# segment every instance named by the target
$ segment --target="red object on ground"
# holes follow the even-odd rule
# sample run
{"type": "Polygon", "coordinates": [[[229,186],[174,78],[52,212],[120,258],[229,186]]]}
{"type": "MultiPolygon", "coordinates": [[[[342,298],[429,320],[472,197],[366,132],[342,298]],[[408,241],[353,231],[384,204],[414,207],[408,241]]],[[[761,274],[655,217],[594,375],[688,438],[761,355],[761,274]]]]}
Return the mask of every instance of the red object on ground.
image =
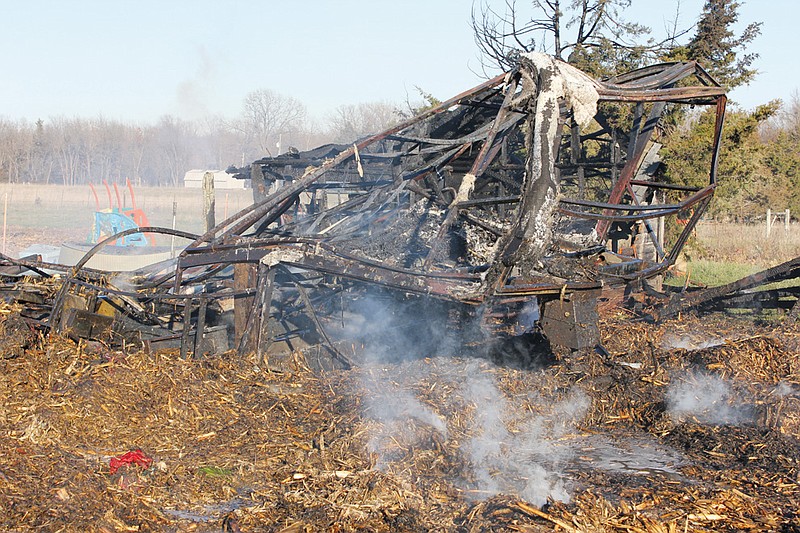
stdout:
{"type": "Polygon", "coordinates": [[[149,467],[153,463],[153,459],[144,454],[140,448],[110,459],[110,473],[115,474],[120,467],[130,464],[135,464],[145,468],[149,467]]]}

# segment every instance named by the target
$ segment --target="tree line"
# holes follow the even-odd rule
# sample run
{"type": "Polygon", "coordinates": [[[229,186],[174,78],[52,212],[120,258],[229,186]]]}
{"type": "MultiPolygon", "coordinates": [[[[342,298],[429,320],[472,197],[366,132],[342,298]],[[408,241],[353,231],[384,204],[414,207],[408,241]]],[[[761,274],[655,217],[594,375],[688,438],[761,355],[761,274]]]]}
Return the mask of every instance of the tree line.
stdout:
{"type": "Polygon", "coordinates": [[[174,116],[163,116],[154,124],[128,123],[104,118],[54,117],[34,121],[0,118],[0,183],[33,183],[74,185],[100,182],[104,180],[122,182],[127,178],[138,184],[165,186],[181,186],[185,172],[191,169],[224,169],[230,166],[242,166],[262,157],[275,155],[292,147],[304,150],[329,142],[351,142],[358,137],[388,127],[405,112],[401,106],[385,102],[375,102],[340,106],[329,115],[321,126],[308,116],[305,105],[297,99],[266,89],[250,92],[244,99],[240,115],[234,118],[210,117],[195,121],[184,120],[174,116]]]}

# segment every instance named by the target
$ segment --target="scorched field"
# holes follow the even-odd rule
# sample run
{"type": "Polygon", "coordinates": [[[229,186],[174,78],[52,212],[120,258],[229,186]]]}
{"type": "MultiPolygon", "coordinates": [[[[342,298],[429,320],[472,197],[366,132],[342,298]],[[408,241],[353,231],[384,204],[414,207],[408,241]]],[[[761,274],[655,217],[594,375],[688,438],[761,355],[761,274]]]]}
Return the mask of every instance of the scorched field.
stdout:
{"type": "Polygon", "coordinates": [[[800,531],[798,470],[800,418],[800,329],[794,324],[710,316],[687,316],[655,326],[609,306],[604,307],[603,340],[607,351],[572,352],[528,347],[525,366],[490,346],[411,360],[390,352],[352,370],[313,375],[298,354],[293,370],[278,372],[232,354],[185,361],[175,352],[154,353],[113,351],[98,343],[40,338],[21,325],[15,307],[2,308],[4,340],[0,386],[4,400],[0,413],[0,528],[9,531],[628,531],[800,531]]]}

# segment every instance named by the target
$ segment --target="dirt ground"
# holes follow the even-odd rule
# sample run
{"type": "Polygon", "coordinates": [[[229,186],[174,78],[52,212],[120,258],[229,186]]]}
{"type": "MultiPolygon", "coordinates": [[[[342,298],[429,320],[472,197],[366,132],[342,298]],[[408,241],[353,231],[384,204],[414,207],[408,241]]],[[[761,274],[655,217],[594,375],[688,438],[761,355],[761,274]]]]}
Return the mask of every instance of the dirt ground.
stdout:
{"type": "Polygon", "coordinates": [[[800,531],[800,440],[800,326],[718,316],[685,317],[658,326],[616,311],[601,324],[606,351],[540,353],[526,368],[471,350],[470,355],[436,355],[414,361],[398,357],[320,376],[308,372],[298,354],[294,372],[275,372],[232,354],[199,360],[183,360],[174,352],[153,353],[114,351],[101,344],[38,337],[21,327],[14,307],[0,309],[5,333],[0,372],[0,422],[0,529],[7,531],[283,531],[523,531],[800,531]]]}

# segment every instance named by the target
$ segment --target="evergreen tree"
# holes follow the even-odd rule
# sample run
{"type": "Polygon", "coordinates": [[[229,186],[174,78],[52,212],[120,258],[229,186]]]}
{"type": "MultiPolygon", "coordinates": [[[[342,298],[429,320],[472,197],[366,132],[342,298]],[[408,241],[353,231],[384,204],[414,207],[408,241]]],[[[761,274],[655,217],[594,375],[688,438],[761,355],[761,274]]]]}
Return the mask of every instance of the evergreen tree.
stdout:
{"type": "Polygon", "coordinates": [[[746,52],[748,45],[760,34],[762,23],[758,22],[750,23],[740,35],[736,36],[732,28],[738,22],[740,2],[736,0],[707,0],[697,26],[696,34],[687,45],[675,47],[666,55],[669,60],[696,60],[722,85],[731,88],[748,84],[756,76],[757,70],[752,66],[759,54],[746,52]]]}
{"type": "MultiPolygon", "coordinates": [[[[768,161],[770,152],[761,141],[758,128],[779,111],[780,101],[773,101],[757,108],[753,112],[734,111],[727,114],[719,158],[718,187],[709,211],[712,216],[741,218],[760,214],[771,205],[780,205],[790,193],[790,183],[784,174],[773,172],[778,163],[768,161]]],[[[667,169],[666,178],[670,182],[699,187],[706,185],[711,162],[713,133],[715,117],[713,110],[709,109],[692,117],[680,128],[671,135],[661,155],[667,169]]]]}

